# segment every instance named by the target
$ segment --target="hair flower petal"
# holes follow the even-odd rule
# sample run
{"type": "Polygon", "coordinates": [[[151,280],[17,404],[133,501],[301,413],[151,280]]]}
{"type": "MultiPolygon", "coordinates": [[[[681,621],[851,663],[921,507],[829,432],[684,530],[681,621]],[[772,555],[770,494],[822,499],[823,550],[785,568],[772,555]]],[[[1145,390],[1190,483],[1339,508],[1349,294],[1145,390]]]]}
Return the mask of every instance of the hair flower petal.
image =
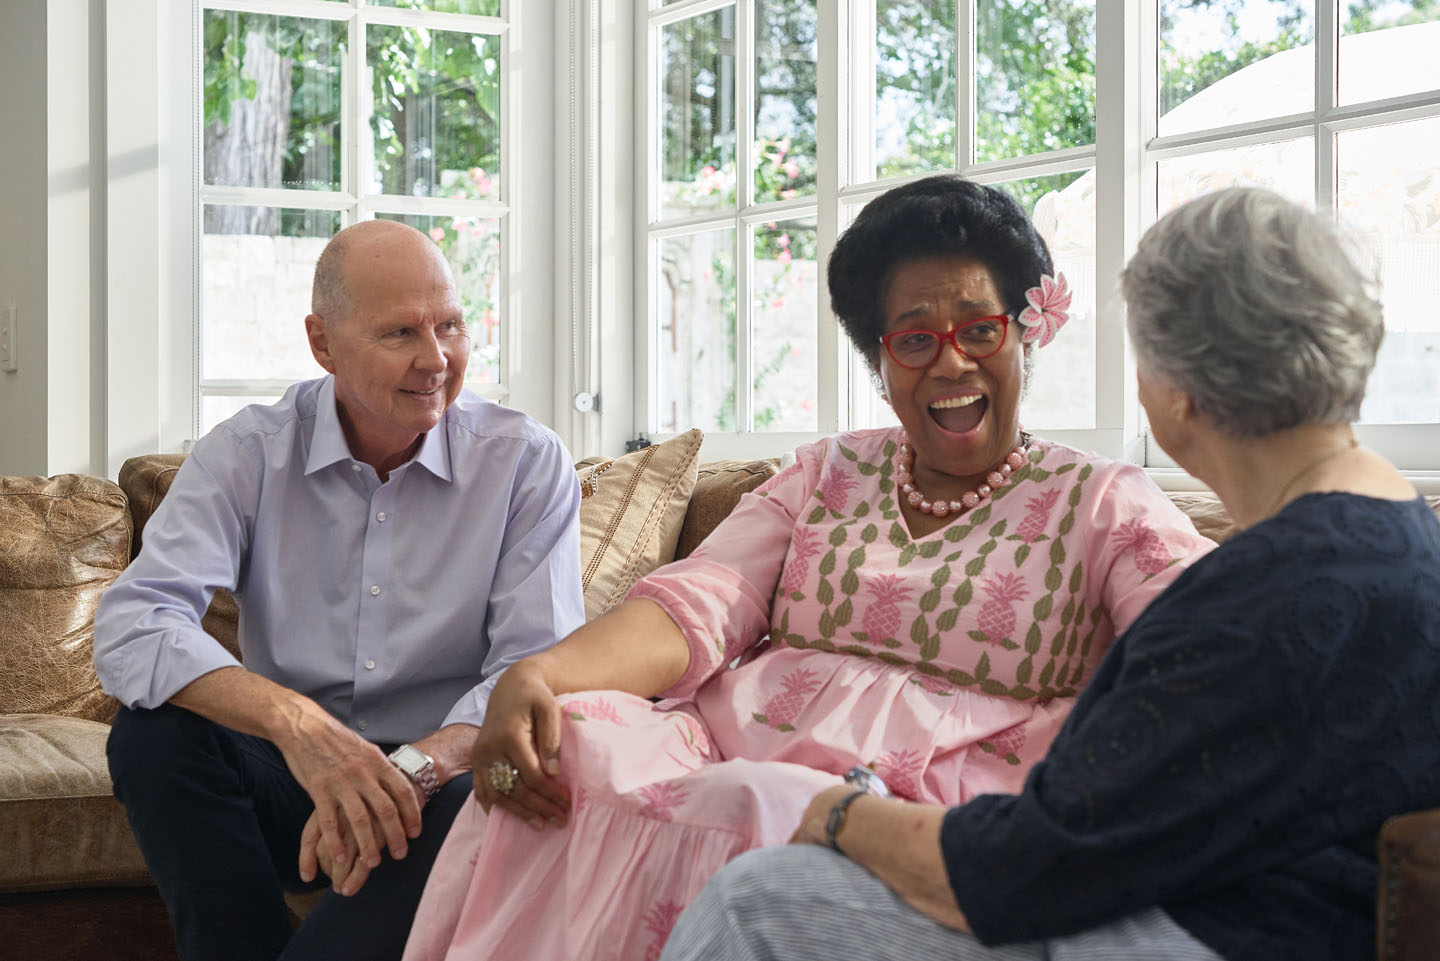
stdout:
{"type": "Polygon", "coordinates": [[[1039,348],[1048,345],[1068,320],[1072,295],[1064,275],[1058,272],[1055,276],[1042,275],[1038,286],[1030,288],[1026,293],[1027,305],[1017,319],[1024,328],[1021,338],[1022,342],[1029,343],[1037,340],[1039,348]]]}

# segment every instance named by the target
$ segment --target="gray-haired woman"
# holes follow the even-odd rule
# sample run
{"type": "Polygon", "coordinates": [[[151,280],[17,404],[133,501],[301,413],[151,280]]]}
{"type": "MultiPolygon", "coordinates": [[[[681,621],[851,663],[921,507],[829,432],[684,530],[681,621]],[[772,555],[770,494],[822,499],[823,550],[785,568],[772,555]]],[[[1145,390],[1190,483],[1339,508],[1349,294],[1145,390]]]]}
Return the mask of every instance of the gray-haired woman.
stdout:
{"type": "Polygon", "coordinates": [[[789,847],[752,852],[722,870],[676,925],[664,959],[794,957],[1020,959],[1351,959],[1373,955],[1376,836],[1384,819],[1397,813],[1440,805],[1440,522],[1386,460],[1356,444],[1352,429],[1383,332],[1379,306],[1328,223],[1275,195],[1259,190],[1227,190],[1202,198],[1162,219],[1143,239],[1123,278],[1143,402],[1156,438],[1177,461],[1216,490],[1242,531],[1182,574],[1117,641],[1020,796],[985,795],[949,810],[831,789],[813,801],[789,847]]]}

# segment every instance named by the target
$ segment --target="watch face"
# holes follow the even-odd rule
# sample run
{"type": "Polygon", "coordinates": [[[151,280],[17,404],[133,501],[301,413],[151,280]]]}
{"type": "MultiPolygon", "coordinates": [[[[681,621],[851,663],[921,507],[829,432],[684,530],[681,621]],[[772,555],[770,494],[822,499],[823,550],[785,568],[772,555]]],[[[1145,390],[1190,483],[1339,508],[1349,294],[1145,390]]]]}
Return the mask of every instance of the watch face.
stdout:
{"type": "Polygon", "coordinates": [[[850,769],[844,777],[845,781],[870,794],[882,797],[889,797],[890,793],[883,779],[871,769],[864,767],[857,766],[850,769]]]}
{"type": "Polygon", "coordinates": [[[430,758],[418,749],[407,744],[396,749],[390,756],[391,760],[403,771],[408,775],[417,775],[432,763],[430,758]]]}

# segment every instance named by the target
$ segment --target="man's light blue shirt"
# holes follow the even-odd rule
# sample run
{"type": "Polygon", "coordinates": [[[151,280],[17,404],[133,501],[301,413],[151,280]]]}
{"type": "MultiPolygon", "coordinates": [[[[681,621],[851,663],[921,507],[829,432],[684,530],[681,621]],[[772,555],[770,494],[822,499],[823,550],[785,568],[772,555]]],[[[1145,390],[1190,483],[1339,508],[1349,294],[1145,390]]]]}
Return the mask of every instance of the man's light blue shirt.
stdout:
{"type": "Polygon", "coordinates": [[[337,415],[332,377],[294,385],[274,407],[249,406],[198,441],[145,530],[142,552],[103,597],[96,616],[95,666],[105,689],[130,707],[155,708],[203,674],[238,663],[200,624],[215,589],[231,589],[240,604],[238,639],[246,668],[311,698],[372,742],[414,741],[449,723],[480,724],[498,672],[555,642],[583,623],[578,522],[579,489],[570,457],[555,434],[521,413],[463,391],[413,457],[381,482],[375,469],[352,458],[337,415]]]}

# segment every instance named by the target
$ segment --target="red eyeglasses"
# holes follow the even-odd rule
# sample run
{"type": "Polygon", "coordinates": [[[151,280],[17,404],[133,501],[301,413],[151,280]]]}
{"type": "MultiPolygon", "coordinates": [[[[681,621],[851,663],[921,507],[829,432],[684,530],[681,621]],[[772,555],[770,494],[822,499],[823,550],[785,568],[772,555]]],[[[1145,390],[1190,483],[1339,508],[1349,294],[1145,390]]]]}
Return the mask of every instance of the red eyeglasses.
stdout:
{"type": "Polygon", "coordinates": [[[1004,344],[1010,319],[1005,314],[978,318],[944,333],[923,329],[911,329],[892,332],[881,336],[880,340],[895,363],[907,369],[917,370],[927,368],[937,360],[944,343],[949,342],[962,355],[974,360],[984,359],[998,352],[1004,344]]]}

